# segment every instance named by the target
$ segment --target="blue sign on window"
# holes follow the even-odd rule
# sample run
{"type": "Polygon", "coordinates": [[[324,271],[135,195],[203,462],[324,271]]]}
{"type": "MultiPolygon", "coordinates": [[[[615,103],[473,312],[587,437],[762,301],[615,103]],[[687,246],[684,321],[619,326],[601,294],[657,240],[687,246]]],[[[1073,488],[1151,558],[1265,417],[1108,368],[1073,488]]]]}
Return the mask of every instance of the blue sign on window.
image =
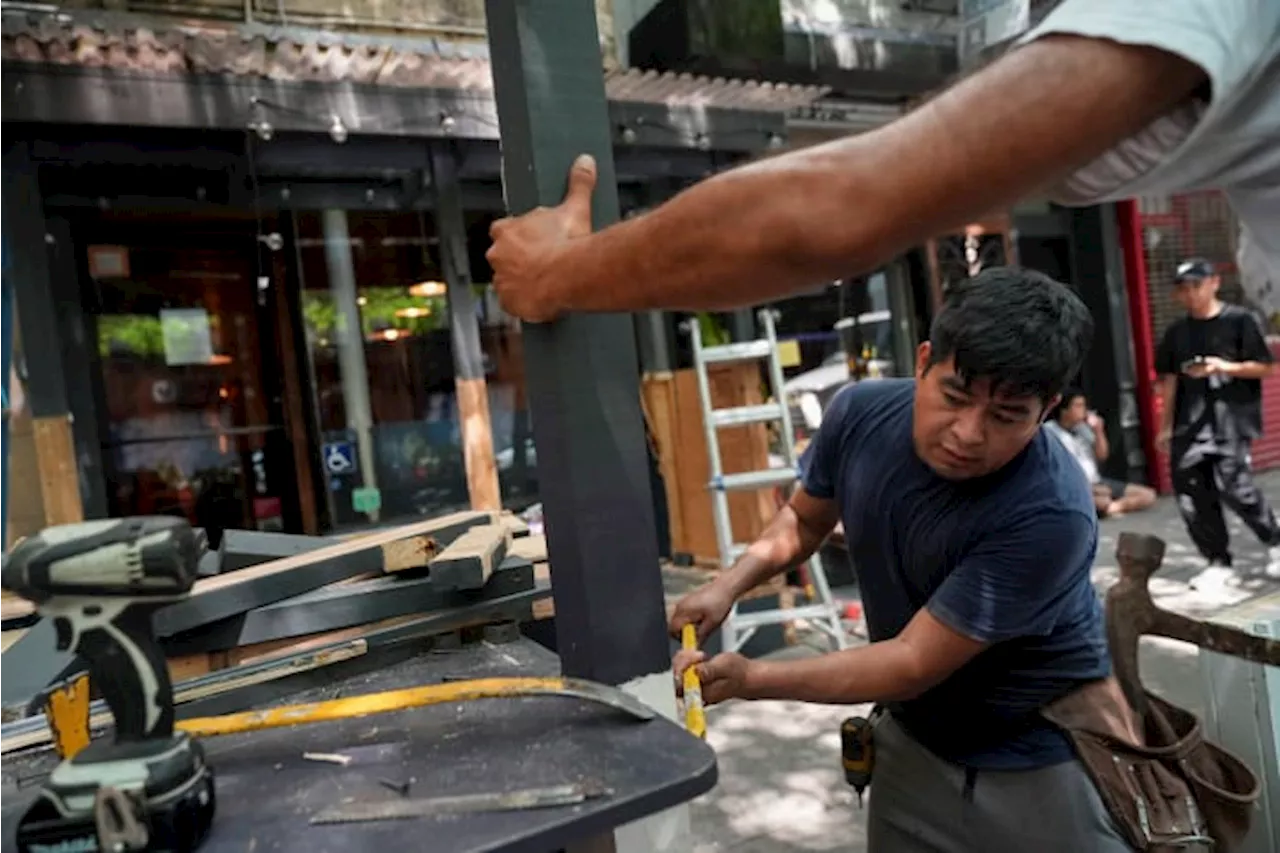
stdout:
{"type": "Polygon", "coordinates": [[[357,473],[357,459],[353,442],[347,441],[326,442],[322,448],[322,458],[327,472],[332,475],[347,475],[357,473]]]}

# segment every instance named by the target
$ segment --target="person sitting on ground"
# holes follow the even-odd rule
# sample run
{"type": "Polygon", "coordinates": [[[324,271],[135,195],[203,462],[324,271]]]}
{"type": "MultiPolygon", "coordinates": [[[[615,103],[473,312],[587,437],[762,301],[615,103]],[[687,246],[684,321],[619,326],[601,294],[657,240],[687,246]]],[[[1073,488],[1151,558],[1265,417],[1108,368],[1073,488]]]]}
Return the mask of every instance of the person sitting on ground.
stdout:
{"type": "Polygon", "coordinates": [[[1149,508],[1156,501],[1156,492],[1147,486],[1126,482],[1101,475],[1098,465],[1109,457],[1109,447],[1103,418],[1096,412],[1088,409],[1086,395],[1079,388],[1070,388],[1065,392],[1055,417],[1046,422],[1045,428],[1059,439],[1076,459],[1093,488],[1094,501],[1101,516],[1114,516],[1149,508]]]}

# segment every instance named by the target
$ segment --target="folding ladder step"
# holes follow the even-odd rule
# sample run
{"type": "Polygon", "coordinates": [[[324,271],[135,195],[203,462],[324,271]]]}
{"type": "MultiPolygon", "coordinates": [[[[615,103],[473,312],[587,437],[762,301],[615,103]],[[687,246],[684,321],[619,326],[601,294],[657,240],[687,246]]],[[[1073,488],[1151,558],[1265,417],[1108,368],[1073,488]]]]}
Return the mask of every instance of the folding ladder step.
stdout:
{"type": "Polygon", "coordinates": [[[711,415],[711,423],[717,427],[730,427],[770,421],[782,418],[784,413],[781,405],[776,403],[764,404],[712,410],[711,415]]]}
{"type": "Polygon", "coordinates": [[[793,608],[777,609],[748,613],[739,612],[733,618],[734,630],[743,631],[750,630],[764,626],[784,623],[795,620],[834,620],[838,622],[839,617],[832,605],[819,604],[793,608]]]}
{"type": "Polygon", "coordinates": [[[767,358],[773,351],[773,344],[767,338],[759,340],[706,347],[701,350],[701,358],[704,363],[718,363],[767,358]]]}
{"type": "Polygon", "coordinates": [[[767,470],[726,475],[714,479],[709,483],[710,488],[725,491],[756,490],[776,486],[792,484],[797,478],[799,473],[793,468],[779,468],[767,470]]]}

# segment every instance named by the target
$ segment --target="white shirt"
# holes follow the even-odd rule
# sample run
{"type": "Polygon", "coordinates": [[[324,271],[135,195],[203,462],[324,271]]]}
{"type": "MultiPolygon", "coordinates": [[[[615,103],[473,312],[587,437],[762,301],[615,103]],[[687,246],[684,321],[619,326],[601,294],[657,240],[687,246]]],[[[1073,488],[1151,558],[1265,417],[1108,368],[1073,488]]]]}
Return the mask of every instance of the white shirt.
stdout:
{"type": "Polygon", "coordinates": [[[1212,84],[1211,100],[1184,104],[1070,176],[1049,194],[1061,204],[1084,205],[1154,194],[1206,189],[1222,189],[1242,223],[1242,243],[1238,260],[1250,298],[1271,315],[1280,311],[1280,0],[1065,0],[1036,27],[1018,40],[1021,44],[1052,33],[1080,35],[1157,48],[1183,57],[1203,69],[1212,84]]]}
{"type": "Polygon", "coordinates": [[[1085,423],[1078,424],[1072,429],[1065,428],[1057,420],[1047,420],[1044,425],[1044,429],[1056,437],[1067,449],[1080,465],[1089,483],[1094,485],[1101,480],[1096,457],[1096,436],[1091,428],[1085,423]]]}

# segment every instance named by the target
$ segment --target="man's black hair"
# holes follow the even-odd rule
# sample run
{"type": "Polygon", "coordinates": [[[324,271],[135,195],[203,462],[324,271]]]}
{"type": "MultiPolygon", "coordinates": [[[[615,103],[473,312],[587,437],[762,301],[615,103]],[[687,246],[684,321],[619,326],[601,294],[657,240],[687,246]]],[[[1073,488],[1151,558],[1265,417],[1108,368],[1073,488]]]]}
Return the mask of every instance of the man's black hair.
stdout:
{"type": "Polygon", "coordinates": [[[1069,287],[1037,271],[1014,267],[990,267],[971,278],[953,284],[946,293],[943,307],[932,324],[930,366],[954,358],[954,368],[966,383],[984,379],[991,384],[992,392],[1015,396],[1037,396],[1045,405],[1077,375],[1091,344],[1095,325],[1086,306],[1069,287]]]}

